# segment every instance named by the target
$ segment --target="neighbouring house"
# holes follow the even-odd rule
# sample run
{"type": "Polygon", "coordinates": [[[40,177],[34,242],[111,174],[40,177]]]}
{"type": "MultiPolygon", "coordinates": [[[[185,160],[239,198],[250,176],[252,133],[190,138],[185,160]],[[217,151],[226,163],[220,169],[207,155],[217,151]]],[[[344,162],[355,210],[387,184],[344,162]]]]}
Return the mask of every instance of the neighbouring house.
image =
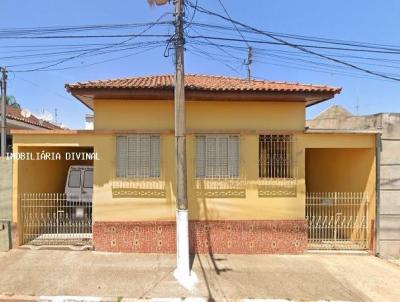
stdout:
{"type": "MultiPolygon", "coordinates": [[[[203,75],[186,75],[186,117],[190,246],[192,252],[211,253],[301,253],[308,249],[349,249],[374,250],[375,226],[376,133],[372,131],[344,131],[336,129],[325,131],[306,129],[305,108],[335,97],[342,89],[333,87],[203,75]]],[[[19,244],[90,244],[98,251],[175,253],[175,183],[173,75],[157,75],[153,76],[91,81],[66,85],[66,90],[94,112],[94,130],[14,131],[14,151],[22,153],[58,153],[62,155],[60,160],[14,160],[13,224],[17,230],[14,240],[19,244]],[[93,203],[73,201],[63,193],[68,169],[72,165],[93,165],[93,203]],[[98,158],[66,158],[71,153],[94,153],[98,158]]],[[[72,184],[85,191],[91,176],[81,173],[81,179],[72,184]]]]}
{"type": "Polygon", "coordinates": [[[311,120],[307,121],[307,125],[311,128],[316,129],[323,129],[330,130],[335,129],[348,130],[372,130],[381,132],[380,138],[379,151],[378,170],[380,177],[377,187],[378,191],[378,214],[377,224],[378,228],[377,239],[377,253],[383,257],[400,257],[400,155],[400,113],[380,113],[369,115],[353,115],[341,106],[334,105],[329,108],[311,120]]]}
{"type": "MultiPolygon", "coordinates": [[[[56,129],[61,129],[61,127],[52,123],[40,119],[33,115],[27,111],[22,110],[19,108],[7,105],[6,108],[7,135],[7,152],[11,152],[12,148],[12,136],[10,132],[11,130],[20,129],[25,129],[34,130],[45,129],[49,130],[56,129]]],[[[1,111],[0,116],[1,118],[1,111]]]]}

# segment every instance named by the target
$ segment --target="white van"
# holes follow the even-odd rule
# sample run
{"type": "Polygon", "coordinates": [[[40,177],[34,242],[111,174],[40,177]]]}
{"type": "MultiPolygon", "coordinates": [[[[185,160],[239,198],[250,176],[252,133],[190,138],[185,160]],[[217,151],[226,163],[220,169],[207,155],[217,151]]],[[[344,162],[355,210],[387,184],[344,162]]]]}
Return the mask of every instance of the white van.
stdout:
{"type": "Polygon", "coordinates": [[[65,186],[65,191],[67,202],[72,204],[75,208],[75,217],[79,218],[83,217],[86,208],[91,207],[93,190],[93,166],[85,165],[73,165],[69,167],[69,168],[65,186]]]}

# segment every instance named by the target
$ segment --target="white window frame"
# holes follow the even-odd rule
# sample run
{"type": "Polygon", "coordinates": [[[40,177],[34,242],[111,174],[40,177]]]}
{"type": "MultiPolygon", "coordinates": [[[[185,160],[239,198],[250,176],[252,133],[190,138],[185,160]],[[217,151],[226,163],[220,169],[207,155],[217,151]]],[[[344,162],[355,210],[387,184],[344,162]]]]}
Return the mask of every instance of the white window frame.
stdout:
{"type": "Polygon", "coordinates": [[[129,134],[127,135],[117,135],[115,143],[116,156],[115,172],[117,178],[148,179],[157,179],[161,178],[161,136],[158,134],[129,134]],[[130,151],[130,142],[132,140],[132,148],[130,151]],[[146,140],[148,140],[148,146],[144,145],[146,140]],[[122,140],[125,139],[125,142],[118,140],[122,140]],[[155,143],[154,147],[151,143],[155,143]],[[118,146],[120,142],[122,145],[118,146]]]}
{"type": "Polygon", "coordinates": [[[195,137],[195,177],[198,179],[222,179],[231,178],[236,179],[240,178],[240,134],[197,134],[195,137]],[[211,158],[207,151],[208,144],[211,139],[216,139],[215,151],[216,155],[215,158],[211,158]],[[226,139],[226,160],[224,156],[218,155],[221,145],[217,142],[221,139],[226,139]],[[199,147],[198,143],[200,138],[204,139],[204,147],[203,154],[199,154],[199,147]],[[234,142],[233,137],[238,144],[235,146],[231,146],[229,141],[234,142]],[[218,161],[218,156],[223,157],[218,161]],[[222,159],[226,162],[221,162],[222,159]],[[214,163],[210,164],[209,163],[214,161],[214,163]],[[237,148],[235,150],[231,148],[237,148]]]}

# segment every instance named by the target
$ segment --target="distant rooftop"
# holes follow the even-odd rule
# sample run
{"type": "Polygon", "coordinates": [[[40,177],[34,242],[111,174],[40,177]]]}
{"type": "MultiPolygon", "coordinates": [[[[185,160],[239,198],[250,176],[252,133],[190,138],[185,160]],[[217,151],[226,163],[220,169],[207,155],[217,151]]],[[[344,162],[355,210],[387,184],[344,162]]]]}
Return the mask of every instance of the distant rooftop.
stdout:
{"type": "Polygon", "coordinates": [[[366,115],[353,115],[348,110],[341,106],[337,105],[333,105],[320,113],[315,118],[306,121],[308,132],[330,132],[334,131],[361,132],[381,131],[383,129],[400,132],[400,113],[378,113],[366,115]]]}
{"type": "Polygon", "coordinates": [[[59,126],[44,120],[42,120],[31,114],[24,116],[21,109],[11,106],[7,105],[6,110],[7,114],[7,118],[18,121],[22,122],[39,127],[45,129],[51,130],[56,129],[58,130],[63,129],[59,126]]]}

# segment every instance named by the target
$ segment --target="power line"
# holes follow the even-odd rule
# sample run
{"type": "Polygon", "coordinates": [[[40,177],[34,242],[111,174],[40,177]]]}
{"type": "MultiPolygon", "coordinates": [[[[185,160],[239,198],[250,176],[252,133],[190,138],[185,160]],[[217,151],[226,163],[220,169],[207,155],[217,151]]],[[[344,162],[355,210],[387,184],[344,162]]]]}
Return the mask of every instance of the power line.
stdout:
{"type": "MultiPolygon", "coordinates": [[[[311,57],[316,58],[313,55],[305,53],[294,51],[279,49],[263,48],[257,47],[253,47],[254,51],[259,54],[265,53],[269,54],[270,53],[282,53],[294,56],[304,57],[309,58],[311,57]]],[[[358,59],[368,61],[379,61],[391,63],[396,64],[400,63],[400,59],[391,59],[379,57],[367,57],[338,53],[329,53],[329,55],[346,58],[353,59],[358,59]]],[[[229,44],[225,44],[213,42],[223,48],[226,48],[238,51],[246,52],[249,50],[245,47],[229,44]]],[[[190,44],[205,45],[210,45],[206,42],[200,41],[191,41],[190,44]]],[[[395,67],[392,65],[381,65],[387,67],[395,67]]],[[[356,62],[359,63],[366,64],[370,64],[372,63],[360,62],[356,62]]]]}
{"type": "MultiPolygon", "coordinates": [[[[312,55],[295,52],[285,51],[279,50],[265,49],[255,48],[255,57],[265,56],[272,57],[270,56],[284,58],[286,59],[300,61],[312,64],[321,65],[326,65],[328,64],[315,61],[305,60],[311,58],[316,58],[312,55]],[[279,55],[275,53],[283,53],[287,55],[285,56],[279,55]]],[[[358,61],[355,63],[359,63],[369,65],[398,69],[399,68],[398,64],[397,66],[392,65],[376,64],[358,61]]],[[[247,49],[243,47],[231,46],[233,45],[218,44],[219,47],[223,48],[227,48],[240,51],[247,51],[247,49]]],[[[192,43],[192,44],[209,45],[209,44],[203,42],[199,43],[192,43]]],[[[334,66],[342,68],[346,68],[345,66],[341,66],[329,64],[330,66],[334,66]]],[[[397,65],[400,61],[399,59],[397,65]]]]}
{"type": "Polygon", "coordinates": [[[77,39],[98,38],[127,38],[146,37],[168,37],[168,35],[164,34],[144,34],[140,33],[138,34],[127,34],[105,35],[69,35],[47,36],[32,36],[10,37],[1,37],[0,39],[77,39]]]}
{"type": "MultiPolygon", "coordinates": [[[[250,45],[246,40],[246,39],[242,33],[234,22],[232,22],[232,23],[236,30],[242,38],[243,40],[246,44],[248,48],[252,47],[250,45]]],[[[232,19],[229,13],[225,7],[222,1],[223,0],[218,0],[218,1],[223,9],[225,13],[229,19],[232,19]]]]}
{"type": "MultiPolygon", "coordinates": [[[[245,62],[242,64],[246,65],[247,69],[247,77],[249,81],[251,78],[251,65],[253,61],[253,52],[252,48],[244,36],[235,23],[232,22],[232,23],[236,30],[243,40],[247,46],[248,48],[248,50],[247,59],[243,61],[245,62]]],[[[231,19],[231,17],[229,13],[223,3],[222,0],[218,0],[219,3],[223,9],[228,18],[231,19]]]]}
{"type": "MultiPolygon", "coordinates": [[[[329,39],[325,38],[308,36],[291,34],[274,32],[270,31],[262,30],[262,31],[276,36],[281,37],[306,41],[311,41],[321,43],[343,45],[352,46],[364,48],[399,51],[400,50],[400,46],[396,45],[382,44],[354,41],[334,39],[329,39]]],[[[193,23],[193,26],[201,27],[204,28],[219,29],[227,31],[233,31],[237,29],[226,26],[211,24],[197,23],[193,23]]],[[[258,34],[258,33],[248,29],[241,29],[241,32],[245,32],[251,34],[258,34]]]]}
{"type": "MultiPolygon", "coordinates": [[[[69,32],[81,31],[127,29],[141,27],[146,27],[152,25],[172,25],[173,21],[164,21],[160,22],[129,23],[115,24],[97,24],[73,26],[56,26],[20,28],[10,28],[0,29],[0,39],[1,35],[19,35],[42,34],[46,33],[69,32]]],[[[396,51],[400,51],[400,46],[354,41],[334,39],[330,39],[318,37],[291,34],[275,32],[263,30],[263,32],[276,36],[315,42],[322,43],[334,44],[368,48],[382,49],[396,51]]],[[[196,0],[196,3],[191,5],[194,7],[191,19],[188,25],[206,28],[221,29],[226,31],[233,30],[239,33],[243,40],[247,40],[243,36],[242,32],[258,34],[252,30],[246,29],[239,29],[236,23],[232,23],[233,28],[221,25],[199,23],[193,22],[194,16],[197,10],[198,0],[196,0]]],[[[229,19],[232,19],[229,13],[221,0],[218,0],[225,13],[229,19]]],[[[101,36],[109,37],[109,35],[98,35],[101,36]]],[[[13,36],[9,36],[8,38],[14,38],[13,36]]]]}
{"type": "MultiPolygon", "coordinates": [[[[48,44],[28,45],[4,45],[0,46],[0,50],[2,48],[10,49],[11,48],[18,48],[16,49],[23,48],[27,48],[27,50],[21,50],[24,51],[31,51],[30,48],[33,48],[34,51],[36,51],[36,48],[40,47],[47,48],[73,48],[78,47],[97,46],[104,46],[112,44],[113,43],[87,43],[83,44],[48,44]]],[[[13,52],[18,52],[14,50],[13,52]]]]}
{"type": "MultiPolygon", "coordinates": [[[[157,46],[148,47],[137,52],[122,56],[112,58],[99,61],[93,63],[71,66],[60,68],[55,68],[43,70],[39,70],[42,71],[59,71],[73,69],[78,69],[85,68],[109,62],[114,61],[120,60],[126,58],[140,54],[150,51],[159,47],[161,47],[161,45],[157,45],[157,46]]],[[[22,72],[24,71],[19,71],[22,72]]]]}
{"type": "MultiPolygon", "coordinates": [[[[30,72],[34,71],[45,70],[51,67],[53,67],[74,59],[81,57],[87,54],[102,50],[111,48],[122,45],[130,41],[139,36],[143,36],[148,31],[156,24],[169,13],[164,13],[164,14],[160,16],[157,20],[147,27],[137,35],[132,36],[127,39],[117,43],[102,47],[96,49],[92,49],[76,55],[66,58],[62,59],[58,61],[45,66],[36,68],[23,70],[17,72],[30,72]]],[[[165,36],[167,35],[162,35],[165,36]]]]}
{"type": "Polygon", "coordinates": [[[321,54],[303,47],[291,43],[281,38],[276,37],[273,35],[268,33],[240,22],[234,20],[230,18],[227,18],[217,13],[207,10],[202,7],[198,6],[198,10],[201,12],[221,18],[227,21],[233,22],[243,27],[254,31],[264,35],[278,42],[301,51],[307,53],[320,57],[339,64],[361,71],[369,74],[384,78],[389,79],[396,81],[400,81],[400,78],[394,77],[377,72],[364,68],[358,66],[323,54],[321,54]]]}
{"type": "MultiPolygon", "coordinates": [[[[185,22],[187,23],[185,27],[184,26],[184,31],[189,27],[190,27],[194,20],[197,10],[198,0],[196,0],[193,10],[193,12],[189,22],[185,22]]],[[[187,5],[186,4],[186,0],[184,4],[185,5],[185,9],[187,5]]]]}
{"type": "MultiPolygon", "coordinates": [[[[342,51],[359,52],[375,53],[384,54],[393,54],[399,55],[400,51],[386,51],[372,50],[352,48],[348,48],[334,47],[324,46],[305,44],[295,44],[287,42],[283,42],[284,40],[277,41],[253,40],[247,39],[246,41],[251,43],[260,44],[277,45],[286,46],[290,46],[296,48],[300,47],[313,49],[336,50],[342,51]]],[[[204,39],[224,41],[237,42],[242,42],[242,39],[213,36],[200,35],[194,36],[188,35],[187,37],[191,39],[200,39],[198,38],[204,39]]]]}
{"type": "MultiPolygon", "coordinates": [[[[292,69],[310,71],[333,75],[339,75],[351,77],[356,78],[366,79],[370,79],[382,81],[392,81],[390,80],[377,78],[372,76],[368,76],[360,73],[354,73],[350,72],[344,67],[331,64],[319,64],[315,61],[315,65],[311,66],[305,63],[298,63],[283,59],[273,57],[268,60],[262,60],[255,58],[254,62],[292,69]]],[[[227,62],[233,58],[220,53],[213,53],[209,51],[203,51],[200,53],[196,53],[190,48],[188,48],[188,51],[193,54],[198,56],[210,58],[214,61],[216,61],[226,66],[226,62],[227,62]]],[[[232,65],[231,66],[227,66],[230,70],[232,65]]],[[[236,74],[239,71],[234,70],[236,74]]]]}
{"type": "Polygon", "coordinates": [[[164,21],[160,22],[133,23],[122,24],[94,25],[70,26],[41,27],[21,28],[16,28],[0,29],[0,38],[5,35],[5,37],[9,36],[13,37],[13,35],[22,36],[26,35],[39,34],[46,34],[57,33],[64,32],[62,33],[71,32],[94,31],[105,30],[114,30],[118,29],[127,30],[132,28],[145,27],[157,25],[171,25],[174,23],[171,21],[164,21]]]}
{"type": "MultiPolygon", "coordinates": [[[[87,54],[80,57],[86,59],[92,57],[105,55],[107,54],[121,52],[142,48],[146,48],[146,49],[153,46],[160,46],[165,45],[166,41],[164,41],[160,42],[148,43],[144,45],[132,46],[127,47],[118,49],[106,50],[101,52],[97,52],[92,54],[87,54]]],[[[53,60],[36,61],[25,63],[18,64],[8,65],[8,67],[16,67],[34,65],[45,64],[57,62],[61,59],[51,59],[53,60]]]]}
{"type": "MultiPolygon", "coordinates": [[[[18,73],[22,73],[38,71],[57,71],[73,69],[85,68],[88,67],[105,63],[122,59],[129,57],[149,51],[155,49],[159,47],[164,46],[164,44],[159,44],[155,45],[149,45],[145,47],[140,51],[128,54],[128,55],[121,56],[103,60],[87,64],[82,64],[60,68],[54,68],[23,70],[13,70],[13,72],[18,73]]],[[[50,63],[48,62],[38,62],[34,64],[46,63],[50,63]]],[[[110,51],[110,53],[114,53],[116,51],[110,51]]],[[[24,64],[27,65],[34,65],[32,64],[24,64]]],[[[16,67],[15,64],[14,67],[16,67]]]]}
{"type": "Polygon", "coordinates": [[[194,54],[194,55],[206,57],[214,61],[221,63],[227,67],[240,76],[241,74],[236,68],[231,65],[216,58],[211,54],[197,48],[193,46],[191,46],[193,49],[188,48],[187,51],[188,51],[194,54]]]}
{"type": "MultiPolygon", "coordinates": [[[[14,59],[15,60],[31,58],[52,57],[56,57],[77,53],[85,52],[91,50],[97,50],[100,48],[83,48],[81,49],[77,49],[62,51],[50,52],[46,52],[20,55],[12,56],[0,56],[0,60],[14,59]]],[[[131,43],[113,47],[113,50],[118,51],[122,51],[128,49],[149,45],[160,43],[165,43],[165,40],[159,40],[157,41],[142,41],[134,43],[131,43]]],[[[111,45],[113,44],[108,44],[111,45]]]]}
{"type": "Polygon", "coordinates": [[[16,78],[28,83],[38,88],[43,90],[45,92],[49,94],[52,94],[59,97],[60,98],[62,98],[70,102],[73,99],[68,97],[64,95],[49,89],[48,87],[43,87],[43,86],[31,81],[32,80],[30,80],[23,78],[22,78],[19,74],[16,78]]]}
{"type": "MultiPolygon", "coordinates": [[[[202,36],[198,36],[200,37],[207,41],[208,43],[218,49],[222,52],[226,54],[235,58],[236,59],[240,60],[239,58],[233,55],[224,49],[220,47],[219,46],[219,45],[213,42],[208,37],[202,36]]],[[[196,33],[200,33],[197,30],[193,29],[196,33]]],[[[190,38],[192,37],[190,36],[186,36],[190,38]]]]}

